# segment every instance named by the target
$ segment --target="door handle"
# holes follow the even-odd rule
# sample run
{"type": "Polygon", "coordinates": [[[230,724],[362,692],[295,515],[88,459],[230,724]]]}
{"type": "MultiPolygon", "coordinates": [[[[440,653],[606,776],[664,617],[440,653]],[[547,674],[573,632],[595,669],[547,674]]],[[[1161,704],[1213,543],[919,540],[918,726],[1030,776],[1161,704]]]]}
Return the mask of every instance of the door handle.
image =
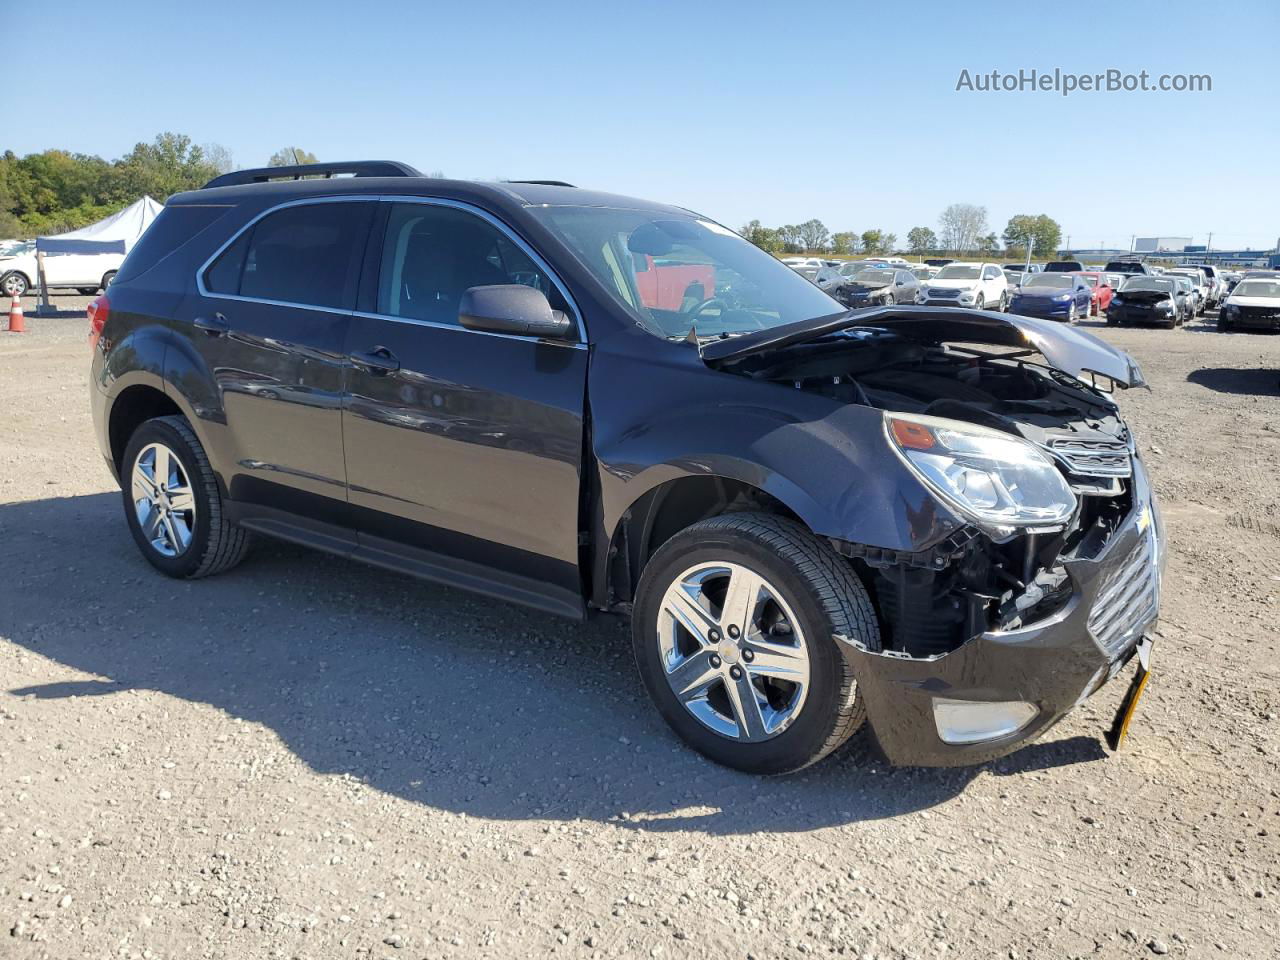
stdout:
{"type": "Polygon", "coordinates": [[[381,346],[376,346],[371,351],[360,353],[352,353],[349,357],[354,364],[374,375],[382,375],[400,370],[400,362],[390,350],[381,346]]]}
{"type": "Polygon", "coordinates": [[[194,321],[194,326],[208,335],[214,337],[221,336],[229,332],[230,326],[225,316],[220,313],[216,313],[211,317],[197,317],[194,321]]]}

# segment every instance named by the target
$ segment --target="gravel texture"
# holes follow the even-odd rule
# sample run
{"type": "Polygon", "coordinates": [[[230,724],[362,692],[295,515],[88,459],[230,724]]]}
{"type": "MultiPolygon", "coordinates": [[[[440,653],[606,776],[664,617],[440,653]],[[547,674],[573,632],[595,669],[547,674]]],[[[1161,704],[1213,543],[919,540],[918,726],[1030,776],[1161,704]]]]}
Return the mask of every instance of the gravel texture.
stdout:
{"type": "Polygon", "coordinates": [[[161,578],[137,554],[94,440],[87,410],[85,320],[29,318],[27,335],[0,334],[0,958],[657,957],[1274,957],[1280,937],[1280,660],[1280,336],[1217,333],[1205,321],[1181,331],[1098,329],[1139,358],[1154,389],[1122,395],[1164,504],[1171,549],[1153,678],[1125,749],[1109,757],[1099,742],[1125,687],[1113,682],[1037,744],[1001,761],[966,770],[886,769],[860,741],[795,777],[762,780],[717,768],[678,745],[646,701],[631,661],[625,624],[605,618],[584,627],[288,546],[263,544],[231,574],[191,584],[161,578]]]}

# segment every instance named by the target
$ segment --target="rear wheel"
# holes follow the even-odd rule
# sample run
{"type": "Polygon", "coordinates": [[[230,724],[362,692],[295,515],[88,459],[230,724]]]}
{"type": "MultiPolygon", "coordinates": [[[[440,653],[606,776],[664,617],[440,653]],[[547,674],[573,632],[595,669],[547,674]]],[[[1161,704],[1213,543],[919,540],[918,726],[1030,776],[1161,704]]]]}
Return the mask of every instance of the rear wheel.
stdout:
{"type": "Polygon", "coordinates": [[[756,774],[779,774],[798,770],[828,755],[865,722],[865,712],[854,677],[833,636],[841,633],[876,651],[880,646],[878,627],[867,592],[844,559],[797,522],[768,514],[746,513],[716,517],[690,526],[663,544],[643,570],[633,611],[633,647],[641,676],[661,715],[690,746],[719,763],[756,774]]]}
{"type": "Polygon", "coordinates": [[[185,419],[177,415],[148,420],[136,430],[126,448],[121,471],[123,503],[130,529],[144,557],[160,571],[175,578],[198,578],[228,570],[242,559],[249,546],[249,533],[225,520],[216,478],[201,444],[185,419]]]}
{"type": "Polygon", "coordinates": [[[97,292],[98,288],[80,287],[82,288],[77,288],[77,292],[84,296],[94,296],[97,292]]]}
{"type": "Polygon", "coordinates": [[[0,277],[0,289],[6,297],[21,296],[25,295],[29,287],[26,277],[16,272],[11,272],[0,277]]]}

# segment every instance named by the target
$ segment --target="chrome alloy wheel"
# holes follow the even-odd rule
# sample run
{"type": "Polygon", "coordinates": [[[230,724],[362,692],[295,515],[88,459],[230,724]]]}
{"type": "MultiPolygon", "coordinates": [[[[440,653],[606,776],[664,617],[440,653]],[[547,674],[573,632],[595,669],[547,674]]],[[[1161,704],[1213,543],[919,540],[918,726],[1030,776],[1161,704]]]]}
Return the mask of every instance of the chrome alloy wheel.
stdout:
{"type": "Polygon", "coordinates": [[[139,526],[145,538],[156,551],[165,557],[174,557],[184,553],[191,543],[196,523],[195,501],[188,477],[178,457],[165,445],[153,442],[142,449],[135,461],[131,478],[132,497],[139,526]]]}
{"type": "Polygon", "coordinates": [[[665,676],[676,697],[697,720],[717,734],[742,742],[759,742],[780,734],[799,716],[807,695],[810,677],[809,651],[798,620],[778,591],[760,575],[739,564],[709,562],[689,568],[672,582],[661,600],[656,635],[665,676]]]}

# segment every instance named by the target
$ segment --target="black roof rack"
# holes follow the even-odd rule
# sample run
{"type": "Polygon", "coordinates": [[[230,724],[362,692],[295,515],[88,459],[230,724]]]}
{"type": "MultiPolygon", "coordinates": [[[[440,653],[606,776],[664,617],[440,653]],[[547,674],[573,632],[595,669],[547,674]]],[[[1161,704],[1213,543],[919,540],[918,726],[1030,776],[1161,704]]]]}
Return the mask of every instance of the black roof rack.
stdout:
{"type": "Polygon", "coordinates": [[[576,185],[559,180],[541,179],[528,179],[526,180],[510,180],[505,182],[516,184],[541,185],[551,186],[570,187],[575,187],[576,185]]]}
{"type": "Polygon", "coordinates": [[[205,184],[205,188],[241,185],[288,179],[295,180],[307,177],[331,178],[336,175],[349,174],[358,177],[422,177],[420,171],[407,164],[395,161],[352,161],[354,162],[318,163],[246,169],[234,171],[217,177],[205,184]]]}

